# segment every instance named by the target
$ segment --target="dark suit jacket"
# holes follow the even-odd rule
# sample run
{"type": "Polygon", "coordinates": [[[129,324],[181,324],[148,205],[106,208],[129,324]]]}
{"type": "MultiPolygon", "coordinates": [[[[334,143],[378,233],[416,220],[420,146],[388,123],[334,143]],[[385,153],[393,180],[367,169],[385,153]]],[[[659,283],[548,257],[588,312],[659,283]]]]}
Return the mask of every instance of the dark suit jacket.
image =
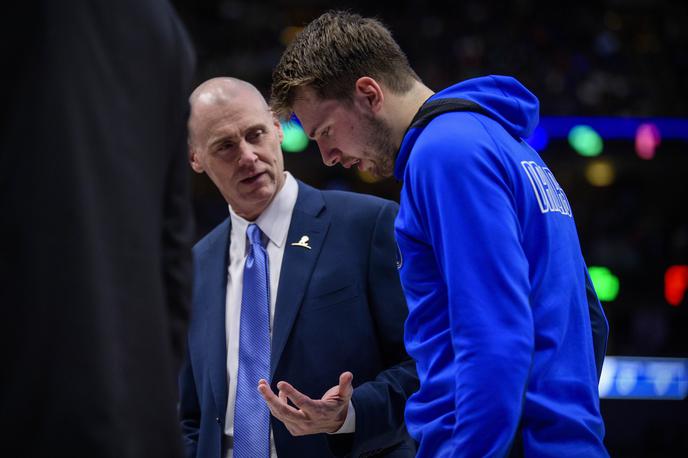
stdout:
{"type": "MultiPolygon", "coordinates": [[[[415,449],[406,432],[403,420],[405,401],[418,387],[415,365],[406,354],[403,344],[403,326],[407,311],[395,265],[396,250],[393,235],[393,221],[398,208],[395,203],[370,196],[334,191],[319,191],[299,182],[299,191],[287,238],[276,302],[271,351],[271,380],[273,391],[278,380],[288,381],[308,396],[319,399],[326,390],[337,384],[340,373],[349,369],[354,375],[354,393],[352,401],[356,411],[356,434],[292,437],[280,421],[271,418],[277,452],[280,458],[322,458],[349,453],[355,456],[378,449],[393,448],[395,456],[415,456],[415,449]],[[289,245],[309,235],[311,250],[289,245]]],[[[181,420],[187,457],[220,458],[228,391],[226,373],[225,305],[230,225],[228,218],[194,247],[194,275],[193,310],[188,339],[188,359],[181,373],[181,420]]]]}
{"type": "Polygon", "coordinates": [[[4,86],[0,146],[0,347],[3,356],[0,374],[0,455],[10,457],[57,457],[168,458],[182,455],[176,409],[178,368],[183,357],[191,289],[191,214],[185,128],[193,60],[187,37],[169,4],[142,0],[76,2],[70,1],[23,2],[0,15],[0,33],[5,75],[12,81],[4,86]]]}

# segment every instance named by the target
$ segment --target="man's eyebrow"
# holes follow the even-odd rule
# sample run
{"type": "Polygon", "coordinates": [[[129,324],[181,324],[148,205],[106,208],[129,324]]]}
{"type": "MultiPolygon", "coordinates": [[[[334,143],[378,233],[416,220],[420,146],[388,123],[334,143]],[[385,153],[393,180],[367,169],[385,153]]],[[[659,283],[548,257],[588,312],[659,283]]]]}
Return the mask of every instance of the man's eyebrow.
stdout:
{"type": "Polygon", "coordinates": [[[211,141],[209,145],[211,148],[217,145],[226,141],[236,141],[236,139],[244,136],[249,132],[261,129],[266,131],[268,128],[267,124],[260,122],[258,122],[247,127],[237,134],[236,132],[222,134],[215,139],[211,141]]]}
{"type": "Polygon", "coordinates": [[[243,136],[250,132],[257,130],[266,130],[268,129],[268,125],[264,123],[260,122],[251,125],[241,131],[240,135],[243,136]]]}
{"type": "Polygon", "coordinates": [[[322,122],[318,123],[320,124],[316,124],[316,126],[314,126],[308,137],[314,140],[315,140],[315,136],[317,131],[322,127],[324,123],[322,122]]]}
{"type": "Polygon", "coordinates": [[[209,145],[211,148],[216,146],[221,143],[228,141],[232,141],[234,140],[236,136],[234,135],[222,135],[211,141],[210,145],[209,145]]]}

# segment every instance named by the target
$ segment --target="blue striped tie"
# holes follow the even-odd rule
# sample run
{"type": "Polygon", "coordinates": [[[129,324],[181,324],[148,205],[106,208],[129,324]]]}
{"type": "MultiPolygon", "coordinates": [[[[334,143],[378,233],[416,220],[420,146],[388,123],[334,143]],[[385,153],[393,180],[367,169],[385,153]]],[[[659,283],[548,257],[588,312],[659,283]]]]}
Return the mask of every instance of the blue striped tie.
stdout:
{"type": "Polygon", "coordinates": [[[270,414],[267,406],[257,389],[258,383],[261,378],[269,381],[270,361],[269,308],[269,276],[267,252],[262,244],[260,229],[254,224],[249,224],[247,234],[250,244],[250,250],[245,262],[244,271],[240,326],[239,360],[234,418],[233,453],[234,458],[268,458],[270,454],[270,414]]]}

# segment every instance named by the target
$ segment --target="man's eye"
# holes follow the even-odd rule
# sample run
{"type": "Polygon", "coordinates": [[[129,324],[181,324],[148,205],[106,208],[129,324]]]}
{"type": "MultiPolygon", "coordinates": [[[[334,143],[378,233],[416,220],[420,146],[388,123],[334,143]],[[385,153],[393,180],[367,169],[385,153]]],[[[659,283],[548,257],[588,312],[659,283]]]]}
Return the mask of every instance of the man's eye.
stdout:
{"type": "Polygon", "coordinates": [[[328,127],[327,129],[322,132],[321,136],[324,137],[328,137],[330,134],[330,128],[328,127]]]}
{"type": "Polygon", "coordinates": [[[254,142],[258,140],[265,132],[264,130],[260,129],[259,129],[248,134],[247,138],[249,141],[254,142]]]}

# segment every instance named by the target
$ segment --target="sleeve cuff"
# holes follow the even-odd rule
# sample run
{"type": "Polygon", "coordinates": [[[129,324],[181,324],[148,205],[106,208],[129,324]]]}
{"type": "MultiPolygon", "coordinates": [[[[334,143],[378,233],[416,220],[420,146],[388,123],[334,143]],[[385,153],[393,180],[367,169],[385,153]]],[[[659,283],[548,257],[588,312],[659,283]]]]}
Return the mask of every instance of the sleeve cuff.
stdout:
{"type": "Polygon", "coordinates": [[[356,416],[355,409],[350,399],[348,406],[346,419],[340,429],[334,432],[328,434],[338,434],[355,433],[355,423],[356,425],[355,418],[356,416]]]}

